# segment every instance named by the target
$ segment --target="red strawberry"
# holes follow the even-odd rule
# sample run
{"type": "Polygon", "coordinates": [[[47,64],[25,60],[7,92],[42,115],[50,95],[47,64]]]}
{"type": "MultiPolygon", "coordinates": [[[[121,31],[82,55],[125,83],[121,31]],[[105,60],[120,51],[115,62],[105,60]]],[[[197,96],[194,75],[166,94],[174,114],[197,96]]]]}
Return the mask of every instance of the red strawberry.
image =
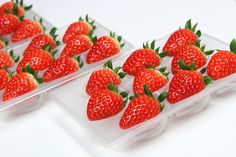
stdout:
{"type": "Polygon", "coordinates": [[[177,54],[179,52],[178,49],[181,46],[192,44],[196,44],[198,37],[202,36],[201,35],[201,32],[199,30],[195,32],[197,26],[197,22],[192,28],[191,19],[186,22],[185,27],[184,29],[180,29],[174,32],[169,38],[164,46],[163,51],[164,52],[168,52],[169,57],[170,56],[173,56],[177,54]]]}
{"type": "Polygon", "coordinates": [[[23,17],[25,15],[25,11],[27,11],[31,9],[32,7],[32,5],[28,6],[24,6],[23,0],[22,0],[19,2],[18,0],[14,1],[15,0],[7,2],[0,6],[0,14],[5,13],[9,13],[14,14],[19,17],[23,17]]]}
{"type": "Polygon", "coordinates": [[[32,37],[41,33],[45,30],[45,28],[42,24],[42,19],[39,20],[39,22],[35,20],[26,19],[22,21],[16,30],[12,37],[12,42],[18,42],[32,37]]]}
{"type": "Polygon", "coordinates": [[[133,52],[128,58],[125,62],[122,68],[127,73],[131,75],[136,75],[137,72],[141,71],[147,67],[145,66],[155,67],[159,66],[161,62],[161,58],[165,57],[168,54],[166,53],[159,53],[159,48],[155,49],[155,40],[153,40],[151,44],[151,46],[150,47],[147,41],[146,44],[143,44],[143,49],[139,49],[133,52]]]}
{"type": "Polygon", "coordinates": [[[33,70],[36,71],[43,70],[49,67],[54,61],[54,56],[57,51],[51,51],[51,47],[52,46],[48,45],[44,48],[46,49],[37,49],[30,51],[28,51],[27,55],[25,55],[23,59],[20,62],[17,67],[17,73],[21,73],[23,68],[27,65],[31,65],[33,70]]]}
{"type": "Polygon", "coordinates": [[[118,91],[118,87],[111,84],[110,84],[108,88],[110,89],[102,89],[90,97],[87,108],[87,116],[90,121],[100,120],[103,119],[111,117],[117,114],[122,111],[122,110],[125,106],[125,101],[124,103],[123,98],[127,97],[128,93],[127,92],[123,92],[119,93],[118,91]]]}
{"type": "Polygon", "coordinates": [[[120,127],[123,129],[127,129],[135,126],[156,116],[160,114],[164,106],[163,107],[160,103],[167,97],[167,93],[164,93],[160,94],[157,100],[154,97],[150,89],[149,89],[147,85],[144,85],[144,87],[145,93],[141,95],[136,95],[132,97],[130,97],[131,102],[129,103],[127,108],[124,113],[120,121],[120,127]]]}
{"type": "Polygon", "coordinates": [[[8,83],[8,81],[9,81],[11,76],[10,75],[6,70],[2,69],[0,69],[0,91],[4,89],[5,89],[5,88],[8,83]]]}
{"type": "Polygon", "coordinates": [[[78,54],[78,55],[84,52],[85,52],[91,48],[93,44],[96,40],[96,37],[92,37],[93,30],[92,32],[91,30],[91,34],[89,36],[83,35],[78,35],[74,37],[74,38],[68,41],[67,41],[66,45],[61,54],[61,57],[68,56],[72,56],[76,54],[78,54]]]}
{"type": "Polygon", "coordinates": [[[47,70],[44,75],[45,82],[48,82],[59,78],[73,73],[79,70],[83,65],[83,63],[80,63],[80,59],[79,55],[78,57],[73,56],[75,57],[66,57],[60,58],[53,62],[53,63],[47,70]]]}
{"type": "Polygon", "coordinates": [[[9,53],[6,51],[1,51],[0,49],[0,68],[6,68],[11,67],[15,64],[13,63],[17,63],[19,61],[20,57],[18,56],[14,56],[13,51],[14,50],[10,50],[9,53]]]}
{"type": "Polygon", "coordinates": [[[0,14],[0,36],[9,34],[15,32],[18,27],[20,24],[21,23],[19,19],[15,15],[9,14],[7,14],[3,13],[5,14],[0,14]]]}
{"type": "Polygon", "coordinates": [[[41,49],[47,45],[51,45],[52,50],[53,49],[57,47],[59,44],[60,46],[60,41],[59,41],[56,39],[58,35],[56,34],[56,30],[57,30],[54,26],[54,29],[53,27],[48,35],[46,34],[41,34],[33,38],[29,45],[28,46],[24,53],[25,56],[27,52],[32,50],[33,49],[41,49]]]}
{"type": "Polygon", "coordinates": [[[168,81],[167,75],[169,74],[167,73],[165,73],[166,67],[162,67],[164,68],[160,68],[160,71],[158,71],[154,69],[149,68],[145,69],[142,71],[138,72],[135,76],[133,85],[133,89],[134,93],[142,94],[144,93],[144,89],[143,88],[145,83],[147,85],[152,92],[154,92],[166,85],[168,81]]]}
{"type": "Polygon", "coordinates": [[[203,51],[205,50],[205,45],[201,47],[200,47],[199,43],[198,45],[197,43],[198,47],[194,45],[186,45],[179,48],[180,51],[175,55],[173,59],[171,65],[172,63],[172,73],[175,73],[182,69],[179,67],[178,60],[182,60],[189,66],[192,62],[193,61],[195,62],[196,66],[197,69],[203,67],[207,62],[206,54],[207,55],[213,54],[214,50],[203,51]]]}
{"type": "Polygon", "coordinates": [[[5,92],[3,97],[3,101],[5,101],[19,96],[29,92],[37,88],[39,84],[43,82],[43,79],[37,77],[37,72],[35,73],[30,66],[29,64],[28,66],[24,68],[24,72],[19,74],[14,75],[8,83],[6,87],[5,92]]]}
{"type": "Polygon", "coordinates": [[[125,73],[118,71],[122,68],[121,67],[117,67],[113,70],[112,62],[110,59],[108,62],[104,64],[104,68],[96,71],[92,73],[92,74],[89,79],[86,87],[86,91],[89,95],[93,95],[94,94],[100,89],[105,89],[107,88],[109,84],[113,83],[115,85],[119,85],[121,82],[121,78],[123,78],[125,77],[125,73]]]}
{"type": "Polygon", "coordinates": [[[79,21],[75,22],[70,25],[66,31],[66,32],[63,37],[63,42],[66,43],[75,37],[75,36],[80,35],[88,35],[90,32],[95,30],[96,29],[95,24],[94,26],[95,21],[89,21],[89,18],[87,14],[84,20],[81,16],[79,19],[79,21]]]}
{"type": "Polygon", "coordinates": [[[210,77],[208,76],[204,76],[199,72],[193,70],[196,70],[196,66],[193,60],[192,64],[189,66],[188,66],[181,60],[179,60],[179,63],[180,67],[184,70],[181,70],[174,75],[169,85],[169,89],[168,98],[169,103],[173,104],[198,93],[204,89],[205,89],[206,85],[208,85],[212,81],[210,77]]]}
{"type": "Polygon", "coordinates": [[[120,52],[120,50],[125,44],[126,43],[121,44],[122,37],[120,36],[116,37],[118,38],[116,40],[115,33],[110,33],[110,36],[103,36],[98,39],[94,44],[92,48],[90,50],[88,54],[86,60],[87,58],[87,63],[90,64],[94,63],[112,56],[120,52]]]}
{"type": "Polygon", "coordinates": [[[9,43],[8,40],[4,39],[1,35],[0,38],[0,49],[1,49],[5,48],[8,44],[9,43]]]}
{"type": "Polygon", "coordinates": [[[230,51],[225,50],[221,50],[217,52],[217,53],[213,55],[208,64],[207,69],[207,74],[212,77],[213,80],[217,80],[230,75],[236,73],[236,41],[234,38],[231,42],[230,47],[230,51]]]}

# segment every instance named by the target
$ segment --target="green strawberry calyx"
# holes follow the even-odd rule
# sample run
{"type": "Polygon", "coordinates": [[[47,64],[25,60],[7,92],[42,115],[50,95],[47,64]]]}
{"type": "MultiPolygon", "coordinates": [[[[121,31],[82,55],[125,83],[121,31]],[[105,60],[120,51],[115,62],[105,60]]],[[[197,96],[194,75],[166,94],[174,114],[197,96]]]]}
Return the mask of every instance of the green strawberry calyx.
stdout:
{"type": "Polygon", "coordinates": [[[34,71],[31,65],[29,64],[27,64],[22,70],[22,72],[25,72],[31,74],[38,83],[38,84],[42,84],[44,82],[44,78],[38,77],[38,72],[40,71],[34,71]]]}
{"type": "Polygon", "coordinates": [[[108,86],[108,88],[109,90],[118,94],[121,95],[121,96],[123,99],[125,106],[127,104],[128,100],[128,92],[126,91],[119,91],[118,85],[114,85],[114,83],[110,83],[108,86]]]}
{"type": "Polygon", "coordinates": [[[33,20],[39,24],[44,31],[46,31],[46,28],[43,24],[43,19],[41,18],[38,19],[38,21],[34,15],[33,20]]]}
{"type": "Polygon", "coordinates": [[[166,57],[168,53],[166,52],[159,52],[160,48],[161,47],[157,47],[157,49],[155,46],[156,40],[154,40],[150,43],[152,44],[150,46],[148,41],[145,43],[143,43],[143,48],[145,49],[146,48],[154,50],[157,55],[158,55],[162,58],[166,57]]]}
{"type": "Polygon", "coordinates": [[[117,74],[122,80],[126,75],[126,73],[122,71],[120,72],[119,72],[121,68],[120,66],[117,67],[113,69],[112,61],[110,60],[106,62],[103,66],[104,68],[108,68],[112,70],[112,72],[113,70],[115,74],[117,74]]]}
{"type": "Polygon", "coordinates": [[[97,39],[97,36],[94,36],[94,33],[95,29],[93,29],[93,31],[92,29],[88,35],[88,37],[92,43],[95,43],[97,39]]]}
{"type": "MultiPolygon", "coordinates": [[[[168,79],[169,72],[166,72],[167,67],[162,67],[157,70],[168,79]]],[[[156,70],[156,68],[154,67],[156,67],[154,63],[152,66],[150,66],[146,64],[145,63],[146,67],[147,68],[152,70],[156,70]]]]}
{"type": "Polygon", "coordinates": [[[109,36],[113,38],[118,41],[118,42],[120,46],[120,48],[123,48],[125,46],[125,42],[122,42],[122,36],[115,35],[117,34],[114,32],[110,32],[109,36]]]}
{"type": "Polygon", "coordinates": [[[205,51],[206,44],[205,46],[205,43],[202,47],[201,44],[201,40],[198,39],[196,42],[196,48],[197,46],[200,50],[202,52],[206,55],[210,55],[214,53],[214,50],[207,50],[205,51]]]}
{"type": "Polygon", "coordinates": [[[81,56],[77,55],[73,55],[73,57],[72,58],[77,62],[79,67],[82,68],[84,64],[82,58],[81,60],[81,56]]]}
{"type": "Polygon", "coordinates": [[[54,27],[50,30],[49,34],[53,39],[58,47],[61,43],[58,39],[57,41],[58,34],[56,34],[57,29],[58,28],[54,27]]]}
{"type": "Polygon", "coordinates": [[[89,16],[88,15],[87,13],[85,17],[86,18],[80,17],[79,16],[79,21],[84,21],[88,23],[92,28],[91,32],[92,31],[94,31],[96,29],[95,20],[90,20],[89,16]]]}
{"type": "Polygon", "coordinates": [[[1,36],[0,37],[0,41],[2,41],[5,45],[6,47],[9,43],[9,41],[5,39],[1,36]]]}
{"type": "Polygon", "coordinates": [[[51,53],[50,54],[53,58],[54,60],[55,56],[55,54],[59,51],[57,50],[52,50],[52,46],[49,44],[45,44],[47,45],[43,46],[42,50],[43,48],[43,50],[49,52],[47,53],[51,53]]]}
{"type": "Polygon", "coordinates": [[[16,4],[20,5],[23,9],[24,8],[25,11],[27,11],[31,9],[33,5],[29,5],[29,6],[24,5],[24,0],[19,0],[21,1],[17,0],[10,0],[16,4]]]}
{"type": "Polygon", "coordinates": [[[184,70],[192,71],[196,71],[196,65],[194,59],[189,66],[182,60],[178,60],[178,63],[181,69],[184,70]]]}
{"type": "Polygon", "coordinates": [[[14,61],[16,63],[19,61],[20,57],[19,56],[15,56],[14,53],[14,51],[12,50],[10,50],[9,53],[10,56],[14,61]]]}
{"type": "Polygon", "coordinates": [[[233,39],[230,44],[230,51],[235,54],[236,54],[236,39],[233,39]]]}
{"type": "Polygon", "coordinates": [[[199,38],[201,35],[201,31],[200,30],[196,30],[198,23],[197,23],[192,26],[192,23],[190,18],[186,23],[185,25],[185,29],[188,29],[195,33],[199,38]]]}

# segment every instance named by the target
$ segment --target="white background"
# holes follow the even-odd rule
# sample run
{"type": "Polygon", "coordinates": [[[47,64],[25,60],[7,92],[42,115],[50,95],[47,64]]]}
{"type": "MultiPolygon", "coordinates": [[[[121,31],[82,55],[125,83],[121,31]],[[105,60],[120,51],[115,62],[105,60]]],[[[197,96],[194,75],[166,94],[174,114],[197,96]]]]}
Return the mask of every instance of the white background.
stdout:
{"type": "MultiPolygon", "coordinates": [[[[177,157],[192,156],[196,157],[203,156],[220,156],[235,157],[236,153],[235,149],[236,143],[236,93],[230,95],[226,95],[222,97],[212,97],[208,108],[201,112],[195,115],[184,119],[180,119],[171,124],[164,133],[154,139],[138,143],[127,150],[119,152],[105,148],[91,136],[73,119],[59,107],[48,100],[47,99],[41,108],[33,112],[21,115],[10,114],[6,115],[0,114],[0,157],[14,157],[18,156],[27,157],[71,157],[80,156],[87,157],[94,156],[98,157],[117,156],[131,157],[148,156],[163,156],[168,157],[173,156],[177,157]]],[[[185,23],[187,19],[191,18],[199,23],[199,27],[202,31],[229,43],[233,37],[236,37],[236,2],[233,0],[164,0],[105,0],[68,0],[64,1],[54,0],[28,0],[27,3],[34,3],[33,9],[59,28],[74,21],[82,14],[88,13],[92,17],[109,28],[121,34],[139,48],[143,41],[159,38],[172,32],[185,23]]]]}

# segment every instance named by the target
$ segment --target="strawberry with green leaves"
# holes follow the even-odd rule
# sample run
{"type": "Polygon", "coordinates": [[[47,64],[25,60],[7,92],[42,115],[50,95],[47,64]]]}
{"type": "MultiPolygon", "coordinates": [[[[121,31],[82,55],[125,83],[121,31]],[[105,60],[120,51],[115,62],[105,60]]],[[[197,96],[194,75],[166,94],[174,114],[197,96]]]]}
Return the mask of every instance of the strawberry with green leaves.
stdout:
{"type": "Polygon", "coordinates": [[[12,77],[8,83],[5,90],[3,98],[3,101],[6,101],[10,99],[14,98],[27,93],[34,90],[35,89],[43,82],[43,78],[40,78],[37,76],[38,72],[34,72],[30,65],[28,65],[23,69],[23,73],[17,74],[12,77]]]}
{"type": "Polygon", "coordinates": [[[117,67],[113,69],[112,62],[110,59],[108,62],[104,64],[104,68],[96,71],[92,73],[92,74],[89,79],[86,87],[86,91],[89,95],[93,95],[100,89],[107,89],[109,84],[113,83],[114,85],[118,85],[121,83],[121,79],[125,77],[125,73],[124,72],[120,72],[118,71],[122,68],[121,67],[117,67]]]}
{"type": "Polygon", "coordinates": [[[178,48],[181,46],[183,46],[191,44],[196,45],[196,43],[198,39],[201,35],[201,31],[199,30],[196,31],[197,23],[196,24],[192,26],[191,19],[187,21],[185,25],[185,28],[181,29],[181,28],[173,33],[168,39],[166,43],[163,48],[163,52],[168,52],[168,56],[174,56],[179,52],[178,48]]]}
{"type": "Polygon", "coordinates": [[[16,16],[12,14],[2,13],[4,14],[0,14],[0,36],[7,35],[12,33],[16,31],[16,30],[20,24],[21,23],[20,19],[16,16]]]}
{"type": "Polygon", "coordinates": [[[164,106],[161,105],[161,102],[164,101],[167,96],[167,92],[166,94],[165,92],[160,94],[157,99],[155,98],[154,97],[151,90],[149,89],[147,85],[143,85],[145,86],[143,87],[145,92],[142,94],[141,95],[137,94],[134,96],[130,97],[130,101],[131,100],[120,121],[120,128],[125,129],[131,128],[137,125],[154,117],[155,117],[160,114],[164,106]]]}
{"type": "Polygon", "coordinates": [[[151,67],[155,67],[159,66],[161,62],[161,58],[165,57],[168,54],[166,53],[159,53],[159,48],[155,48],[155,40],[153,40],[150,46],[148,42],[145,43],[147,44],[143,44],[143,48],[135,51],[129,56],[123,65],[122,69],[128,74],[131,75],[137,75],[135,74],[143,70],[148,66],[151,67]]]}
{"type": "Polygon", "coordinates": [[[8,72],[8,71],[4,69],[0,69],[0,91],[3,90],[4,90],[8,83],[10,79],[12,74],[8,72]]]}
{"type": "Polygon", "coordinates": [[[179,60],[179,66],[180,66],[182,70],[178,71],[173,77],[169,85],[169,89],[168,96],[167,100],[172,104],[176,103],[180,101],[196,94],[200,92],[205,89],[205,88],[208,84],[212,83],[211,77],[207,76],[203,76],[200,72],[194,71],[196,70],[196,66],[194,62],[194,61],[189,65],[191,66],[187,66],[186,63],[181,60],[179,60]]]}
{"type": "Polygon", "coordinates": [[[224,50],[220,50],[212,56],[207,66],[207,74],[212,77],[213,80],[217,80],[223,78],[232,74],[236,73],[236,40],[234,39],[233,39],[230,44],[230,51],[224,50]]]}
{"type": "Polygon", "coordinates": [[[9,41],[5,39],[1,36],[0,37],[0,49],[2,49],[6,47],[8,45],[9,41]]]}
{"type": "Polygon", "coordinates": [[[153,69],[155,68],[150,67],[141,71],[136,74],[134,79],[133,88],[134,93],[143,94],[144,92],[144,87],[145,83],[151,91],[154,92],[160,89],[166,85],[168,81],[167,75],[170,74],[165,72],[166,68],[166,67],[161,68],[158,70],[153,69]]]}
{"type": "Polygon", "coordinates": [[[79,21],[72,23],[67,29],[63,37],[63,42],[66,43],[74,38],[78,35],[89,35],[90,32],[95,30],[96,29],[95,22],[96,21],[90,21],[88,15],[86,15],[85,19],[81,17],[80,16],[79,21]]]}
{"type": "Polygon", "coordinates": [[[98,92],[91,96],[91,97],[89,100],[87,108],[87,116],[90,121],[102,120],[103,119],[111,117],[121,112],[125,106],[127,100],[126,97],[128,96],[128,92],[119,92],[118,88],[119,87],[112,84],[111,83],[108,87],[108,89],[100,89],[98,92]]]}
{"type": "Polygon", "coordinates": [[[125,43],[121,43],[122,39],[121,35],[116,37],[116,34],[111,32],[110,31],[110,36],[103,36],[98,39],[97,40],[92,47],[88,53],[87,57],[86,59],[88,64],[91,64],[102,60],[110,57],[119,53],[121,48],[124,47],[125,43]]]}
{"type": "Polygon", "coordinates": [[[49,82],[62,77],[73,73],[79,71],[82,66],[83,66],[83,62],[81,61],[80,56],[76,56],[76,55],[72,57],[68,57],[68,56],[60,58],[54,61],[53,64],[51,64],[44,74],[44,76],[45,82],[49,82]]]}
{"type": "Polygon", "coordinates": [[[10,52],[6,51],[1,51],[0,49],[0,68],[5,68],[3,69],[8,68],[14,66],[14,64],[18,62],[20,58],[19,56],[14,56],[13,50],[8,51],[10,52]]]}

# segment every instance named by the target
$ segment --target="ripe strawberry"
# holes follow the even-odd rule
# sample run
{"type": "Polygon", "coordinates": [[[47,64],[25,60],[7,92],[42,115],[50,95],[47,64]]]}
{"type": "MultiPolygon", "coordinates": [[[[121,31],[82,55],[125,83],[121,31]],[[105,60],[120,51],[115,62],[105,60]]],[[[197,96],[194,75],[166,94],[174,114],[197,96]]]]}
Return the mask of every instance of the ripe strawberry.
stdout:
{"type": "Polygon", "coordinates": [[[0,14],[5,13],[9,13],[14,14],[19,17],[23,17],[25,15],[25,11],[27,11],[31,9],[32,7],[32,5],[26,6],[24,6],[23,0],[20,1],[20,2],[17,0],[14,1],[14,0],[7,2],[1,5],[0,8],[0,14]]]}
{"type": "Polygon", "coordinates": [[[169,103],[173,104],[198,93],[204,89],[205,89],[206,85],[210,84],[212,81],[210,77],[208,76],[203,76],[200,72],[194,71],[196,70],[196,66],[193,60],[192,64],[189,66],[188,66],[181,60],[179,60],[179,64],[180,66],[183,70],[178,71],[173,77],[169,85],[169,89],[168,98],[169,103]]]}
{"type": "Polygon", "coordinates": [[[17,67],[17,73],[21,73],[23,68],[27,65],[31,65],[32,69],[35,71],[43,70],[49,67],[54,61],[54,56],[57,51],[51,51],[51,46],[49,45],[45,45],[47,46],[43,49],[37,49],[30,51],[27,52],[27,56],[26,54],[23,59],[20,62],[17,67]]]}
{"type": "Polygon", "coordinates": [[[12,42],[18,42],[32,37],[41,33],[45,30],[45,28],[42,24],[42,19],[40,18],[39,22],[35,20],[26,19],[21,22],[18,27],[14,33],[12,37],[12,42]]]}
{"type": "Polygon", "coordinates": [[[45,73],[44,76],[45,82],[48,82],[59,78],[73,73],[79,70],[83,65],[82,61],[80,64],[80,56],[76,57],[78,56],[68,57],[67,56],[58,59],[54,61],[52,65],[51,64],[45,73]]]}
{"type": "Polygon", "coordinates": [[[214,51],[215,50],[211,50],[205,51],[205,45],[201,47],[200,48],[200,44],[198,42],[197,46],[193,45],[186,45],[179,48],[180,51],[175,55],[173,59],[171,64],[172,72],[173,74],[177,72],[181,69],[178,63],[178,60],[182,60],[189,66],[192,62],[193,61],[195,62],[196,66],[197,69],[202,67],[207,63],[207,59],[206,55],[211,55],[214,51]]]}
{"type": "Polygon", "coordinates": [[[230,47],[230,51],[225,50],[221,50],[217,52],[217,53],[213,55],[208,64],[207,69],[207,74],[212,77],[213,80],[217,80],[230,75],[236,73],[236,41],[234,38],[231,42],[230,47]]]}
{"type": "Polygon", "coordinates": [[[0,36],[7,35],[16,31],[16,30],[20,24],[21,23],[19,19],[15,15],[9,14],[3,13],[5,14],[0,14],[0,36]]]}
{"type": "Polygon", "coordinates": [[[32,40],[26,49],[24,53],[25,56],[27,52],[32,50],[33,49],[41,49],[47,45],[51,45],[52,50],[53,49],[57,47],[59,44],[60,46],[60,41],[59,41],[56,39],[58,35],[56,34],[56,30],[58,30],[54,27],[55,28],[52,28],[49,34],[41,34],[33,38],[32,40]]]}
{"type": "Polygon", "coordinates": [[[63,37],[63,42],[66,43],[75,37],[75,36],[80,35],[88,35],[90,32],[95,30],[96,28],[95,24],[94,26],[95,21],[89,21],[89,18],[87,14],[84,20],[81,16],[79,19],[79,21],[73,23],[67,28],[66,32],[63,37]]]}
{"type": "Polygon", "coordinates": [[[89,95],[93,95],[94,94],[100,89],[105,89],[107,88],[109,84],[113,83],[114,85],[118,85],[121,83],[121,79],[125,77],[125,73],[118,71],[122,68],[121,67],[117,67],[113,70],[112,62],[110,59],[108,62],[104,64],[104,68],[96,71],[92,73],[92,74],[89,79],[86,87],[86,91],[89,95]]]}
{"type": "Polygon", "coordinates": [[[158,72],[157,70],[150,68],[145,69],[142,71],[138,72],[135,76],[133,85],[133,89],[134,93],[142,94],[144,93],[144,89],[143,88],[145,83],[147,85],[152,92],[154,92],[166,85],[168,81],[167,75],[169,74],[167,73],[165,73],[166,67],[162,67],[164,68],[160,68],[158,72]]]}
{"type": "Polygon", "coordinates": [[[112,56],[120,52],[120,50],[125,44],[126,43],[121,44],[122,37],[120,36],[116,37],[115,33],[112,33],[111,31],[110,36],[103,36],[98,39],[94,44],[88,53],[87,58],[87,63],[90,64],[97,62],[104,59],[112,56]]]}
{"type": "Polygon", "coordinates": [[[97,39],[96,37],[92,37],[93,31],[91,31],[91,32],[88,36],[84,35],[78,35],[76,36],[72,39],[68,41],[67,41],[66,45],[61,54],[61,57],[68,56],[72,56],[76,54],[79,55],[84,52],[85,52],[90,49],[93,45],[93,44],[96,40],[97,39]]]}
{"type": "Polygon", "coordinates": [[[126,100],[124,103],[123,98],[126,98],[128,94],[128,92],[123,92],[119,93],[118,88],[118,86],[113,86],[115,85],[110,84],[108,88],[110,89],[100,89],[98,92],[91,96],[91,97],[89,100],[87,108],[87,116],[90,121],[100,120],[103,119],[111,117],[117,114],[122,111],[122,110],[125,106],[126,100]]]}
{"type": "Polygon", "coordinates": [[[136,75],[137,72],[141,71],[147,67],[145,66],[155,67],[159,66],[161,62],[161,58],[165,57],[168,54],[166,53],[159,53],[159,48],[155,48],[155,41],[154,39],[151,43],[151,45],[150,47],[147,41],[146,44],[143,44],[143,48],[135,51],[129,56],[122,67],[124,71],[125,72],[131,75],[136,75]]]}
{"type": "Polygon", "coordinates": [[[8,40],[4,39],[1,35],[0,38],[0,49],[1,49],[5,48],[8,44],[9,43],[8,40]]]}
{"type": "Polygon", "coordinates": [[[39,84],[43,82],[43,78],[38,78],[37,76],[37,72],[34,72],[30,66],[29,64],[28,66],[24,68],[24,72],[19,74],[14,75],[10,80],[7,85],[5,91],[3,98],[3,101],[5,101],[19,96],[29,92],[37,88],[39,84]]]}
{"type": "Polygon", "coordinates": [[[168,52],[169,57],[170,56],[173,56],[177,54],[179,52],[178,49],[181,46],[192,44],[195,45],[197,41],[198,37],[202,36],[200,30],[197,30],[195,34],[195,31],[197,26],[197,22],[192,28],[191,19],[186,22],[185,27],[184,29],[180,29],[174,32],[168,39],[165,45],[164,44],[163,52],[168,52]]]}
{"type": "Polygon", "coordinates": [[[145,93],[140,95],[138,94],[134,96],[130,97],[130,101],[131,100],[120,121],[120,127],[123,129],[127,129],[135,126],[136,125],[148,120],[160,114],[164,106],[163,107],[160,103],[167,97],[167,93],[163,92],[165,93],[160,94],[157,100],[154,97],[151,91],[146,84],[144,87],[145,93]]]}
{"type": "Polygon", "coordinates": [[[11,67],[15,64],[13,63],[17,63],[19,61],[20,57],[18,56],[14,56],[13,51],[13,50],[8,51],[10,52],[5,51],[1,51],[0,49],[0,68],[5,68],[3,69],[11,67]]]}
{"type": "Polygon", "coordinates": [[[5,89],[5,88],[8,83],[8,80],[9,82],[11,75],[10,77],[10,73],[9,73],[5,70],[4,69],[0,69],[0,91],[4,89],[5,89]]]}

